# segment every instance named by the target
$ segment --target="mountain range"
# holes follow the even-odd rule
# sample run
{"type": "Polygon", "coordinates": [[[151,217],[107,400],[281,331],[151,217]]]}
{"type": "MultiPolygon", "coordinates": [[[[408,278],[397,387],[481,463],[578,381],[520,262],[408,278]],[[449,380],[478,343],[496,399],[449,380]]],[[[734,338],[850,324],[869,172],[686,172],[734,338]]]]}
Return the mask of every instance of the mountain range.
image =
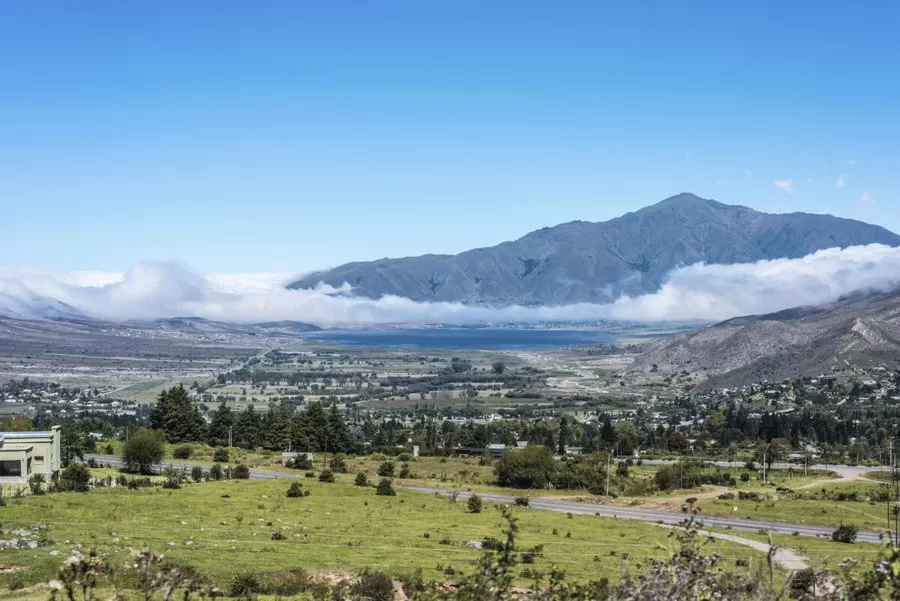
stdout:
{"type": "Polygon", "coordinates": [[[731,387],[765,380],[776,381],[801,375],[814,376],[851,365],[866,368],[883,366],[894,370],[900,363],[900,290],[887,293],[857,293],[831,304],[809,308],[796,308],[767,315],[737,318],[652,343],[627,370],[625,377],[648,384],[680,375],[699,388],[731,387]]]}
{"type": "Polygon", "coordinates": [[[313,288],[322,282],[336,287],[349,283],[356,295],[375,298],[390,294],[418,301],[452,301],[491,306],[518,305],[559,305],[582,302],[607,303],[623,295],[637,295],[656,291],[674,268],[700,262],[720,264],[748,263],[766,259],[799,258],[822,249],[879,243],[900,247],[900,237],[882,227],[827,215],[799,213],[767,214],[742,206],[732,206],[686,193],[674,196],[654,205],[602,223],[576,221],[534,231],[517,240],[453,255],[434,255],[351,263],[305,276],[289,284],[289,288],[313,288]]]}

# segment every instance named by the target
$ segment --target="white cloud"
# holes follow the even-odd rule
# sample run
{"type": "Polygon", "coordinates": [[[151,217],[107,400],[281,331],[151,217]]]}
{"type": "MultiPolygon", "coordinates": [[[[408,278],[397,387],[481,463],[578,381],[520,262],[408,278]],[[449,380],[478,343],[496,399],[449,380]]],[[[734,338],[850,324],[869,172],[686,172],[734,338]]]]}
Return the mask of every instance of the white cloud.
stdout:
{"type": "Polygon", "coordinates": [[[845,186],[848,175],[844,174],[842,174],[837,177],[836,184],[835,184],[838,189],[842,188],[845,186]]]}
{"type": "Polygon", "coordinates": [[[841,162],[846,165],[853,166],[857,165],[857,161],[853,159],[848,159],[841,162]]]}
{"type": "Polygon", "coordinates": [[[792,179],[782,180],[777,180],[777,178],[774,182],[774,186],[788,193],[792,194],[794,190],[793,183],[792,179]]]}
{"type": "Polygon", "coordinates": [[[745,177],[749,178],[752,177],[752,173],[751,170],[747,169],[746,168],[743,172],[745,177]]]}
{"type": "Polygon", "coordinates": [[[325,326],[357,325],[362,326],[389,323],[471,323],[509,321],[612,319],[646,321],[719,320],[741,315],[766,313],[796,306],[823,304],[860,289],[887,290],[900,286],[900,248],[872,245],[842,249],[824,250],[800,259],[784,259],[737,265],[715,265],[697,264],[673,270],[658,292],[636,297],[625,297],[608,304],[576,304],[553,307],[512,307],[492,309],[447,302],[422,303],[394,296],[371,299],[354,296],[349,284],[337,289],[323,285],[313,290],[289,290],[281,286],[277,274],[199,275],[179,263],[153,262],[140,264],[108,283],[96,287],[97,279],[83,277],[81,284],[72,283],[72,274],[58,276],[38,271],[0,268],[0,314],[39,315],[41,306],[57,309],[69,305],[90,316],[107,319],[145,319],[179,316],[196,316],[214,320],[250,323],[274,320],[297,320],[325,326]]]}

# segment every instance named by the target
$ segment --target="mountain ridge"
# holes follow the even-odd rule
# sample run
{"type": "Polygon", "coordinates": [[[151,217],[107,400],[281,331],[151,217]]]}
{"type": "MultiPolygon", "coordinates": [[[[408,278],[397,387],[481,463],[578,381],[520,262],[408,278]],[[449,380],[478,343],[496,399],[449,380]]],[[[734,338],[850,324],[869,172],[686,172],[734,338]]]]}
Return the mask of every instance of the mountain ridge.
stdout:
{"type": "Polygon", "coordinates": [[[763,213],[741,205],[730,205],[684,192],[639,210],[603,222],[573,221],[535,230],[515,240],[451,255],[426,255],[350,263],[308,275],[288,284],[288,288],[314,288],[321,282],[336,287],[349,284],[356,295],[373,298],[389,295],[400,296],[417,301],[450,301],[493,306],[512,305],[556,305],[582,302],[609,303],[624,295],[638,295],[656,291],[674,268],[700,262],[721,264],[744,263],[781,258],[799,258],[821,249],[878,243],[900,247],[900,236],[882,227],[848,219],[798,212],[783,214],[763,213]]]}

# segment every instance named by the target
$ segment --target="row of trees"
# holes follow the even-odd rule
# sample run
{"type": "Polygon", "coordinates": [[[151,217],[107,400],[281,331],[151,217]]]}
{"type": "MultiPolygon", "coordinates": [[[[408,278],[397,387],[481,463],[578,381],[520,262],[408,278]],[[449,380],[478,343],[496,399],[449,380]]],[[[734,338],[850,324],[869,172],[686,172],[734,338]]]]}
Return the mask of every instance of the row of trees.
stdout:
{"type": "Polygon", "coordinates": [[[278,450],[349,452],[353,450],[355,442],[347,425],[336,404],[326,410],[320,402],[310,402],[303,411],[297,412],[282,404],[264,413],[257,412],[251,405],[241,412],[234,412],[226,404],[222,404],[212,413],[210,423],[206,422],[182,385],[161,392],[149,416],[149,428],[163,433],[169,443],[204,442],[214,446],[224,446],[228,444],[248,449],[259,448],[278,450]]]}

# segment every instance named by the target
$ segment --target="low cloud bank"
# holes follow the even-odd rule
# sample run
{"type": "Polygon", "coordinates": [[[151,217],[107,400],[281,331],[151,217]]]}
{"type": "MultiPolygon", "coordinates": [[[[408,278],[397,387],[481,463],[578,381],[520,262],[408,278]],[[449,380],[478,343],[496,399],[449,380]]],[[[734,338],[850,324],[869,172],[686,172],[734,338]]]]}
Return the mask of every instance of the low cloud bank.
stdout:
{"type": "Polygon", "coordinates": [[[458,324],[509,321],[558,321],[608,319],[652,322],[667,321],[711,321],[751,314],[767,313],[798,306],[823,304],[859,290],[888,291],[900,286],[900,248],[873,245],[821,251],[800,259],[784,259],[737,265],[696,264],[674,270],[658,292],[636,297],[623,297],[610,304],[577,304],[541,308],[515,306],[495,309],[468,306],[458,303],[423,303],[388,295],[376,300],[354,296],[349,285],[337,289],[323,285],[313,290],[287,290],[283,285],[289,278],[278,274],[229,274],[205,276],[175,262],[149,262],[136,265],[126,273],[82,272],[61,275],[26,269],[0,268],[0,314],[33,318],[63,313],[70,307],[87,316],[115,320],[189,316],[243,323],[283,320],[301,321],[326,326],[435,322],[458,324]]]}

